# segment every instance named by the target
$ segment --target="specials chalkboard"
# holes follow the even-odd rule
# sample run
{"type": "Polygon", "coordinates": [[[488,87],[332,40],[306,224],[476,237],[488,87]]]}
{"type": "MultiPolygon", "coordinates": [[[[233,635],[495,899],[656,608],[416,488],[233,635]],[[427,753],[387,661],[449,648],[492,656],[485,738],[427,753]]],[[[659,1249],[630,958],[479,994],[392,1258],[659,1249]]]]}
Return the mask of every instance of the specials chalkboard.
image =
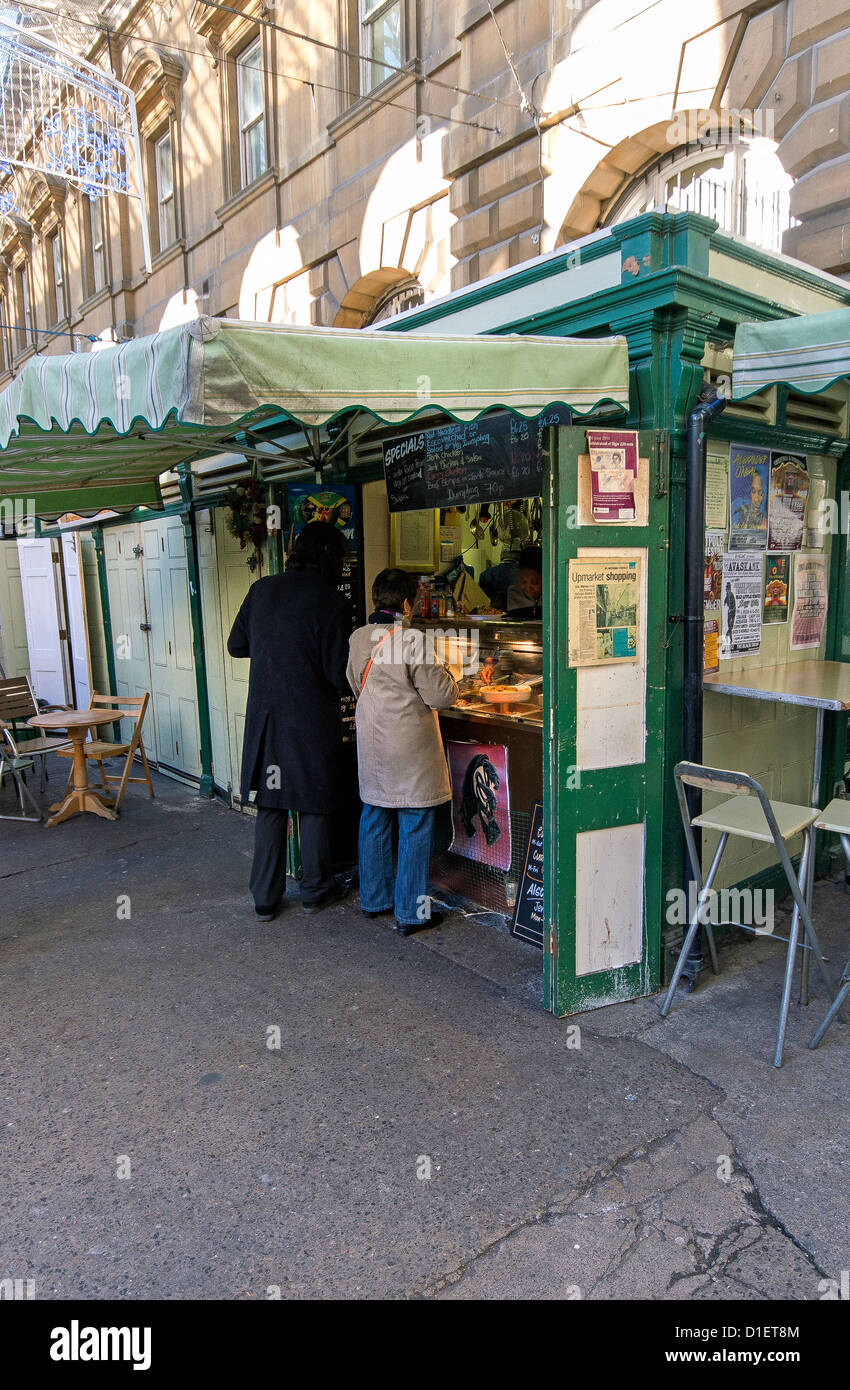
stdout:
{"type": "Polygon", "coordinates": [[[523,940],[542,948],[544,943],[544,884],[543,879],[544,863],[543,807],[541,803],[535,803],[533,808],[523,867],[511,929],[512,934],[523,940]]]}
{"type": "Polygon", "coordinates": [[[384,441],[382,451],[390,513],[541,495],[542,490],[543,444],[548,426],[570,423],[570,412],[565,406],[554,405],[537,418],[529,420],[503,411],[474,421],[449,424],[384,441]]]}

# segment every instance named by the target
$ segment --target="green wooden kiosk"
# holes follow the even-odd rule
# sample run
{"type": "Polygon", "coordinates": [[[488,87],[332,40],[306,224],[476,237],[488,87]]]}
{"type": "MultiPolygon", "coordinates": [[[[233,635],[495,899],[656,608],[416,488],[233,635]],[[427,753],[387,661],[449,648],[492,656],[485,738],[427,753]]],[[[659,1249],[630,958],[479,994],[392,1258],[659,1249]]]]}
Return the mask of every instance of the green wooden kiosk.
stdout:
{"type": "MultiPolygon", "coordinates": [[[[784,257],[768,254],[720,231],[714,222],[699,215],[651,212],[399,317],[382,327],[390,332],[626,336],[631,385],[629,414],[591,422],[639,431],[644,506],[629,524],[594,524],[580,495],[581,457],[587,453],[586,421],[558,429],[544,496],[548,591],[543,624],[546,678],[543,741],[546,860],[544,1003],[558,1016],[658,991],[682,940],[683,835],[671,774],[688,741],[698,740],[706,763],[750,771],[779,799],[809,801],[816,712],[702,692],[702,603],[686,593],[686,557],[703,572],[702,491],[706,457],[715,483],[734,443],[806,457],[813,496],[839,497],[848,488],[848,382],[839,380],[814,398],[785,385],[768,385],[743,401],[731,401],[732,346],[738,324],[820,313],[850,304],[850,285],[784,257]],[[569,560],[606,553],[641,556],[644,576],[639,663],[626,670],[570,668],[567,661],[569,560]]],[[[760,655],[737,655],[722,663],[725,672],[813,658],[840,660],[850,657],[847,534],[815,536],[804,534],[828,559],[829,604],[823,639],[817,649],[790,650],[790,602],[787,622],[763,627],[760,655]]],[[[781,877],[764,848],[743,842],[743,854],[726,860],[726,883],[781,888],[781,877]]],[[[828,800],[845,767],[846,716],[827,719],[820,792],[828,800]]]]}

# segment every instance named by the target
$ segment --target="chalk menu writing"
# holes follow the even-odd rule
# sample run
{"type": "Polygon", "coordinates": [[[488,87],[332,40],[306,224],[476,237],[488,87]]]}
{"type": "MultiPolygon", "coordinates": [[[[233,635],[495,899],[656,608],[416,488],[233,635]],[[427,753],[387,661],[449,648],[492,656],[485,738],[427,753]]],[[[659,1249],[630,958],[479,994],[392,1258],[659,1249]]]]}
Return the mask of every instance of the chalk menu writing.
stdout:
{"type": "Polygon", "coordinates": [[[536,802],[533,808],[521,880],[519,886],[511,929],[512,934],[523,940],[542,948],[544,941],[544,855],[543,806],[536,802]]]}
{"type": "Polygon", "coordinates": [[[568,408],[555,405],[532,421],[503,412],[471,422],[463,422],[420,431],[382,443],[389,508],[391,512],[431,509],[453,505],[541,495],[542,487],[542,454],[546,428],[552,425],[569,423],[570,415],[568,408]]]}

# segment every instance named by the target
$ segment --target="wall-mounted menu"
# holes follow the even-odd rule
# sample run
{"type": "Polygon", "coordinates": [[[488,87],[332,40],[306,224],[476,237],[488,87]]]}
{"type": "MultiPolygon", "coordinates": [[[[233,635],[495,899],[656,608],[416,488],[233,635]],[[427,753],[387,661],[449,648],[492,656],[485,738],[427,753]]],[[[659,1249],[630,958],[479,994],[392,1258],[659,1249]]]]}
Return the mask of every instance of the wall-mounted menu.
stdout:
{"type": "Polygon", "coordinates": [[[542,949],[544,942],[544,856],[543,805],[535,802],[532,813],[524,864],[511,927],[512,934],[542,949]]]}
{"type": "Polygon", "coordinates": [[[535,419],[525,419],[503,412],[471,421],[425,429],[383,442],[383,459],[390,512],[432,509],[451,505],[535,496],[542,492],[542,446],[548,426],[569,423],[570,413],[566,407],[555,405],[535,419]]]}

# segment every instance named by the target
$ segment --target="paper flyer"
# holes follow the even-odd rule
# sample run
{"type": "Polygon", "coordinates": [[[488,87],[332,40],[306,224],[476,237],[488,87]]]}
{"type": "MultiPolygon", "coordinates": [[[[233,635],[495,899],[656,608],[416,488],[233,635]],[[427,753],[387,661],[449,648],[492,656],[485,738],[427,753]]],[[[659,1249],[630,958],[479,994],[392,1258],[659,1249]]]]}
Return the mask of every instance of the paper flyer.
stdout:
{"type": "Polygon", "coordinates": [[[789,610],[789,584],[791,555],[778,555],[768,554],[765,558],[763,624],[787,623],[789,610]]]}
{"type": "Polygon", "coordinates": [[[591,502],[593,519],[597,522],[615,522],[632,521],[636,518],[635,489],[639,464],[638,455],[638,439],[636,431],[609,431],[587,430],[587,438],[591,469],[591,502]]]}
{"type": "Polygon", "coordinates": [[[571,559],[568,564],[568,665],[573,667],[637,661],[641,567],[639,558],[618,558],[614,556],[595,559],[571,559]]]}
{"type": "Polygon", "coordinates": [[[759,654],[761,641],[762,619],[762,576],[763,554],[750,552],[723,555],[722,586],[723,591],[720,648],[720,660],[727,660],[738,656],[759,654]]]}
{"type": "Polygon", "coordinates": [[[766,549],[768,534],[768,499],[770,480],[770,451],[746,445],[731,444],[730,449],[729,478],[730,520],[729,551],[753,551],[766,549]]]}
{"type": "Polygon", "coordinates": [[[775,451],[771,455],[768,550],[790,552],[801,548],[806,517],[809,482],[806,459],[802,455],[790,454],[775,451]]]}
{"type": "Polygon", "coordinates": [[[826,522],[827,479],[823,477],[811,477],[809,486],[805,538],[804,544],[807,549],[823,549],[825,544],[826,522]]]}
{"type": "Polygon", "coordinates": [[[706,460],[705,519],[705,527],[710,530],[719,530],[725,533],[728,528],[728,456],[713,455],[709,453],[706,460]]]}
{"type": "Polygon", "coordinates": [[[794,603],[791,621],[790,650],[801,650],[818,648],[822,641],[828,603],[827,582],[827,560],[824,554],[809,555],[801,554],[796,557],[794,576],[794,603]]]}
{"type": "Polygon", "coordinates": [[[704,583],[704,608],[706,612],[719,613],[721,600],[722,564],[723,554],[725,550],[726,535],[724,531],[705,531],[704,583]]]}
{"type": "Polygon", "coordinates": [[[703,653],[703,674],[716,674],[719,670],[719,619],[709,619],[704,622],[703,653]]]}

